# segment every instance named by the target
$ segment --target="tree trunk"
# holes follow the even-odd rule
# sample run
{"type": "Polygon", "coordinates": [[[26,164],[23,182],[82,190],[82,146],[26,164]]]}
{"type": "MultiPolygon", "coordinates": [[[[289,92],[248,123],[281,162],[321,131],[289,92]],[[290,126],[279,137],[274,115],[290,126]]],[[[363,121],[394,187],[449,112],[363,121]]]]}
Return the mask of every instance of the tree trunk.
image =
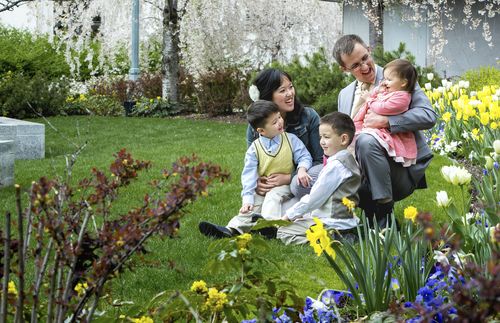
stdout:
{"type": "Polygon", "coordinates": [[[377,6],[371,8],[371,15],[375,20],[369,19],[369,44],[372,50],[379,46],[383,49],[383,37],[384,15],[384,8],[383,1],[379,0],[377,6]]]}
{"type": "Polygon", "coordinates": [[[178,102],[179,65],[179,55],[180,51],[179,46],[179,20],[176,0],[167,0],[163,9],[163,24],[162,63],[162,97],[171,101],[178,102]]]}

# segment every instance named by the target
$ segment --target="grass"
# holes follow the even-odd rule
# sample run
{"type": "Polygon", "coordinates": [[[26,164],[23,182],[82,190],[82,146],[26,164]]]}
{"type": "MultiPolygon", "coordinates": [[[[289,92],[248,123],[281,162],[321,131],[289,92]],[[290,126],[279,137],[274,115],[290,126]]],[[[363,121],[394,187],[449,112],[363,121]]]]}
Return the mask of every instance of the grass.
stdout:
{"type": "MultiPolygon", "coordinates": [[[[25,191],[32,181],[43,176],[51,177],[64,175],[65,165],[64,155],[74,152],[73,143],[88,143],[73,169],[73,183],[87,176],[91,168],[107,169],[113,159],[112,154],[125,147],[136,159],[151,160],[154,166],[150,171],[141,174],[139,180],[123,190],[112,208],[116,214],[125,212],[132,207],[140,205],[143,195],[151,190],[148,184],[150,180],[160,177],[161,170],[170,166],[178,157],[195,153],[205,161],[217,163],[233,175],[227,183],[214,185],[209,191],[209,196],[194,203],[185,209],[186,213],[182,220],[178,238],[172,239],[153,238],[147,243],[148,255],[133,258],[134,270],[123,274],[113,282],[110,298],[131,301],[139,305],[145,304],[156,294],[165,290],[186,290],[194,280],[205,279],[209,284],[231,279],[228,275],[206,271],[204,267],[208,260],[207,247],[211,240],[198,233],[198,223],[203,220],[224,224],[240,209],[240,174],[246,149],[244,124],[232,124],[214,121],[176,119],[159,119],[96,117],[56,117],[48,119],[58,132],[46,124],[46,159],[15,162],[15,180],[25,191]],[[175,265],[171,268],[172,260],[175,265]]],[[[342,284],[323,257],[317,258],[310,246],[286,246],[276,241],[270,241],[270,251],[268,257],[281,264],[283,276],[295,283],[301,295],[315,296],[324,288],[342,288],[342,284]]],[[[436,155],[427,173],[429,189],[417,191],[410,197],[396,204],[396,216],[401,219],[404,208],[409,205],[417,207],[419,211],[431,211],[437,221],[445,222],[445,213],[435,208],[435,191],[445,190],[452,196],[459,193],[441,179],[439,168],[452,162],[443,157],[436,155]]],[[[0,189],[0,215],[8,210],[15,212],[14,188],[0,189]]],[[[35,122],[46,123],[43,119],[35,122]]]]}

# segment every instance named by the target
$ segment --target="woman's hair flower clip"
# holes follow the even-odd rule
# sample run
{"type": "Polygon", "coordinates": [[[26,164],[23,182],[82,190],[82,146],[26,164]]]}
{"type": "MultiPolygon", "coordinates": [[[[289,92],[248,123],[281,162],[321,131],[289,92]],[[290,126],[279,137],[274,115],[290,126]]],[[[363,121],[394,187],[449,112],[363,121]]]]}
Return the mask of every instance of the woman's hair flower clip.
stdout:
{"type": "Polygon", "coordinates": [[[256,85],[251,85],[248,92],[251,100],[255,102],[256,101],[260,99],[260,94],[259,90],[256,85]]]}

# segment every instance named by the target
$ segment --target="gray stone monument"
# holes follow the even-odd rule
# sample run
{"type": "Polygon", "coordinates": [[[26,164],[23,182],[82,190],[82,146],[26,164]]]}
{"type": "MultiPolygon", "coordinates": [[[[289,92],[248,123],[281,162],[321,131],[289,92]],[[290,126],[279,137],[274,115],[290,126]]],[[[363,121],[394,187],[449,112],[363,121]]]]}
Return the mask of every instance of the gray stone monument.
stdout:
{"type": "Polygon", "coordinates": [[[37,123],[21,120],[3,117],[0,117],[0,140],[10,140],[14,141],[15,151],[15,159],[43,159],[45,156],[45,125],[37,123]]]}
{"type": "Polygon", "coordinates": [[[15,151],[14,140],[0,140],[0,188],[10,186],[14,184],[14,171],[15,151]]]}

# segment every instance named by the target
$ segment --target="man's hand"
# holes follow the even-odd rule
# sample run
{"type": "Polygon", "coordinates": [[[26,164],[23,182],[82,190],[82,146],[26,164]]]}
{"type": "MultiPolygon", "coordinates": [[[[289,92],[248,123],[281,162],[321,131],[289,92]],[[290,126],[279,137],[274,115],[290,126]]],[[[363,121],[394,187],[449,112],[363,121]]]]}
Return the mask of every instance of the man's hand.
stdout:
{"type": "Polygon", "coordinates": [[[245,214],[251,211],[252,209],[253,211],[253,205],[251,204],[243,204],[243,205],[240,209],[240,213],[243,214],[245,214]]]}
{"type": "Polygon", "coordinates": [[[364,127],[367,128],[373,128],[377,129],[386,128],[388,129],[390,125],[389,120],[387,116],[380,115],[374,112],[370,109],[368,109],[364,119],[364,127]]]}
{"type": "Polygon", "coordinates": [[[300,167],[298,170],[297,175],[297,180],[298,184],[304,187],[309,187],[310,182],[312,179],[307,172],[304,167],[300,167]]]}

